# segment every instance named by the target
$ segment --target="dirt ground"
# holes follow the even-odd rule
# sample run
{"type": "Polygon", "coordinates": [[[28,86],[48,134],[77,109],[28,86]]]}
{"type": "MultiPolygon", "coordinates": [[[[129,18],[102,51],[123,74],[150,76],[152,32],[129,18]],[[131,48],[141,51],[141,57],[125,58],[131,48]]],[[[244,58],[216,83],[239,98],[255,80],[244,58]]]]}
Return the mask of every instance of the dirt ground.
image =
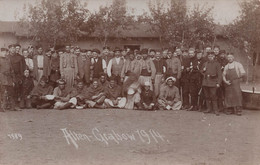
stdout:
{"type": "Polygon", "coordinates": [[[87,164],[113,165],[181,165],[260,165],[260,111],[243,111],[243,116],[228,115],[222,114],[218,117],[213,114],[205,114],[198,112],[176,111],[159,111],[149,112],[143,111],[111,109],[109,110],[91,109],[83,110],[66,110],[62,111],[52,110],[37,110],[34,109],[15,112],[8,111],[4,113],[0,113],[0,165],[39,165],[45,164],[56,165],[89,165],[87,164]]]}

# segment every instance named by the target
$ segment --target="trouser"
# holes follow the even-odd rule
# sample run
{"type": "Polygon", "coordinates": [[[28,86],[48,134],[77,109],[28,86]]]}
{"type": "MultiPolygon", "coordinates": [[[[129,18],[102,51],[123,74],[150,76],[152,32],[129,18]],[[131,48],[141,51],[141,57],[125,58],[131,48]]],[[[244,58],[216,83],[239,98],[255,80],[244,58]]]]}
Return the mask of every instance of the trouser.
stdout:
{"type": "Polygon", "coordinates": [[[8,109],[13,110],[15,107],[15,101],[13,96],[14,92],[14,88],[12,86],[2,85],[1,88],[1,92],[0,94],[1,98],[0,102],[1,100],[1,105],[0,103],[1,108],[5,110],[6,109],[8,109]]]}
{"type": "Polygon", "coordinates": [[[223,110],[224,106],[224,101],[225,89],[223,85],[222,85],[218,88],[217,89],[217,96],[218,108],[222,110],[223,110]]]}
{"type": "Polygon", "coordinates": [[[217,104],[217,87],[208,87],[204,86],[203,89],[206,101],[207,109],[209,112],[212,109],[216,112],[220,111],[219,110],[217,104]]]}
{"type": "Polygon", "coordinates": [[[154,93],[157,98],[159,95],[161,82],[162,82],[163,75],[161,74],[156,74],[155,78],[154,89],[154,93]]]}
{"type": "Polygon", "coordinates": [[[200,89],[200,85],[197,84],[199,83],[189,83],[185,82],[187,83],[183,83],[182,90],[183,101],[183,105],[188,105],[197,106],[198,104],[198,94],[200,89]],[[190,96],[191,100],[189,98],[190,96]]]}
{"type": "Polygon", "coordinates": [[[182,105],[182,102],[180,101],[176,102],[172,105],[166,104],[168,103],[161,99],[158,99],[158,105],[159,109],[175,110],[180,110],[182,105]]]}
{"type": "Polygon", "coordinates": [[[19,106],[20,104],[20,108],[31,108],[31,100],[26,97],[28,96],[22,96],[21,100],[19,106]]]}
{"type": "Polygon", "coordinates": [[[118,102],[116,106],[113,101],[110,99],[105,99],[104,102],[107,107],[120,108],[124,108],[126,103],[126,98],[124,97],[119,97],[117,98],[118,102]]]}
{"type": "Polygon", "coordinates": [[[33,108],[37,108],[37,106],[48,105],[50,105],[45,107],[48,108],[49,108],[56,102],[52,100],[39,99],[41,98],[38,96],[33,96],[31,99],[31,105],[33,108]]]}
{"type": "Polygon", "coordinates": [[[14,85],[12,92],[15,92],[12,94],[13,98],[14,96],[15,104],[18,104],[18,102],[21,98],[22,88],[22,83],[20,82],[15,83],[15,87],[14,85]]]}
{"type": "Polygon", "coordinates": [[[88,106],[88,107],[92,108],[97,106],[95,105],[102,105],[104,103],[105,97],[106,96],[102,96],[94,100],[90,100],[86,99],[85,102],[88,106]]]}
{"type": "Polygon", "coordinates": [[[121,85],[122,84],[120,75],[114,75],[116,83],[119,85],[121,85]]]}

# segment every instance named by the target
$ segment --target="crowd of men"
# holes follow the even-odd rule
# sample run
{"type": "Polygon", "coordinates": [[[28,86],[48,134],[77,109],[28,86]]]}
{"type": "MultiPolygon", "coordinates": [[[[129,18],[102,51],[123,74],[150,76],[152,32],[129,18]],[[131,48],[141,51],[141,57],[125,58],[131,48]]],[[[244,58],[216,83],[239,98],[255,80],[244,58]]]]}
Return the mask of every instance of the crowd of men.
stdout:
{"type": "Polygon", "coordinates": [[[121,49],[117,47],[112,51],[109,47],[104,47],[102,52],[97,49],[82,49],[68,45],[61,49],[50,48],[44,51],[40,45],[35,48],[31,46],[23,50],[19,44],[12,44],[5,48],[1,48],[0,62],[1,104],[1,111],[28,108],[46,109],[51,108],[62,110],[74,108],[78,109],[95,108],[118,108],[148,110],[176,110],[201,111],[208,113],[214,112],[217,116],[222,111],[228,114],[233,113],[237,115],[241,115],[242,98],[240,87],[240,80],[245,76],[245,71],[240,63],[236,62],[232,53],[227,53],[218,46],[213,47],[207,46],[202,50],[198,50],[192,47],[185,49],[177,47],[173,49],[167,48],[162,50],[146,49],[139,50],[121,49]]]}

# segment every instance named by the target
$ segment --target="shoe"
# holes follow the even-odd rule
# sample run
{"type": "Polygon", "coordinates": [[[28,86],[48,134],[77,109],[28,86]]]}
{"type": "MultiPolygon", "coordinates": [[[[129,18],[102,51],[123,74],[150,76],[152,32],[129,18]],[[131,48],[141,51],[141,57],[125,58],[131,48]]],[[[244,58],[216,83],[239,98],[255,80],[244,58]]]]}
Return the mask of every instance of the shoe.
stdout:
{"type": "Polygon", "coordinates": [[[190,111],[198,111],[198,107],[195,105],[194,107],[193,105],[190,111]]]}
{"type": "Polygon", "coordinates": [[[203,113],[211,113],[211,110],[209,109],[205,110],[207,111],[203,111],[203,113]]]}

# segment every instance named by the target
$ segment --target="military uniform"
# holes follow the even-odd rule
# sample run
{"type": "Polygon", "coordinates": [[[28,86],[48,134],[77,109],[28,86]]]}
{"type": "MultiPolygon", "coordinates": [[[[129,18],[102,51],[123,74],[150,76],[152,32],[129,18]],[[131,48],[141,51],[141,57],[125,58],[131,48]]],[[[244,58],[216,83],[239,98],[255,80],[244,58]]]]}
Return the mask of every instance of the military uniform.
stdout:
{"type": "Polygon", "coordinates": [[[0,80],[1,92],[0,97],[1,105],[0,109],[6,110],[7,109],[14,110],[15,101],[14,100],[14,91],[13,85],[15,77],[14,71],[11,64],[10,58],[6,57],[0,57],[0,80]]]}
{"type": "Polygon", "coordinates": [[[13,68],[14,74],[14,84],[15,82],[14,91],[13,89],[14,94],[13,95],[16,103],[17,103],[21,96],[22,84],[22,79],[25,68],[26,70],[26,65],[24,57],[18,54],[12,54],[14,55],[9,54],[8,56],[9,56],[12,68],[13,68]]]}
{"type": "Polygon", "coordinates": [[[203,89],[205,96],[206,101],[207,109],[206,113],[209,113],[211,110],[211,106],[217,115],[219,114],[219,110],[217,104],[217,85],[219,85],[222,81],[222,74],[220,64],[215,60],[212,61],[208,61],[203,64],[202,68],[203,78],[202,85],[204,89],[203,89]]]}
{"type": "Polygon", "coordinates": [[[198,102],[198,95],[199,91],[201,88],[201,74],[199,68],[201,61],[199,61],[194,55],[194,57],[186,59],[185,59],[183,75],[182,80],[182,86],[183,100],[183,104],[185,108],[190,108],[190,104],[192,107],[193,108],[189,110],[197,110],[198,102]],[[189,96],[191,97],[191,101],[189,103],[189,96]]]}

